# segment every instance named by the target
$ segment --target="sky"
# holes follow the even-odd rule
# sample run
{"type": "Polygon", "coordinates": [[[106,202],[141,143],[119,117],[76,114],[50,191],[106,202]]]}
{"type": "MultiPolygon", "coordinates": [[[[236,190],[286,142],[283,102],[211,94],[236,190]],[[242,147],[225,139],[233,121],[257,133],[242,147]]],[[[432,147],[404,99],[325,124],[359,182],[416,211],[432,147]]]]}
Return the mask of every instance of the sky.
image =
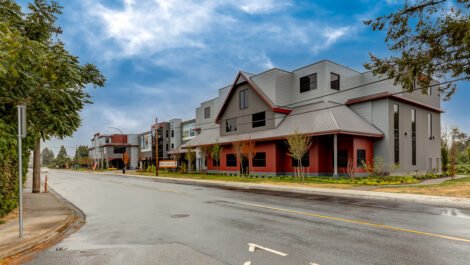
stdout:
{"type": "MultiPolygon", "coordinates": [[[[384,32],[375,32],[363,24],[363,20],[389,13],[403,5],[404,1],[396,0],[319,1],[291,0],[200,0],[68,0],[59,2],[63,7],[63,12],[58,21],[64,32],[60,37],[69,51],[80,58],[81,63],[94,63],[108,79],[105,88],[88,88],[94,104],[87,105],[81,113],[82,125],[72,137],[61,140],[53,139],[44,144],[57,154],[61,145],[66,146],[69,154],[73,154],[76,145],[88,145],[94,133],[118,133],[108,127],[116,127],[127,133],[137,133],[146,131],[157,116],[160,122],[174,118],[190,119],[195,117],[195,109],[201,102],[217,97],[218,88],[231,84],[239,70],[256,73],[275,67],[287,70],[292,70],[324,59],[328,59],[363,72],[363,64],[369,60],[369,53],[379,56],[391,55],[384,41],[384,32]]],[[[470,84],[462,82],[451,101],[443,103],[444,114],[442,120],[442,127],[458,126],[470,134],[470,112],[467,106],[470,99],[470,84]]],[[[23,7],[28,1],[22,1],[23,7]]]]}

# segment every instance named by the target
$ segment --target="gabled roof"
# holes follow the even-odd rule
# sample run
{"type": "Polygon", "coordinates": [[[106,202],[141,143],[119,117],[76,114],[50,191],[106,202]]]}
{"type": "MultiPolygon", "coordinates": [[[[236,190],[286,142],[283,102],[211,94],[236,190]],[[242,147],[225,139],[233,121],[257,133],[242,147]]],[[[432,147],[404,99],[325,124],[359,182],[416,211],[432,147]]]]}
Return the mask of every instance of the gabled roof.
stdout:
{"type": "Polygon", "coordinates": [[[295,108],[289,115],[287,115],[277,128],[247,133],[236,134],[224,136],[220,136],[220,131],[219,127],[202,130],[201,134],[180,147],[184,148],[190,146],[195,146],[210,145],[215,143],[226,144],[236,141],[249,139],[256,140],[266,140],[283,139],[297,131],[298,133],[313,136],[333,134],[344,134],[364,136],[376,138],[383,138],[383,133],[378,129],[369,123],[348,107],[344,105],[327,101],[323,101],[295,108]]]}
{"type": "Polygon", "coordinates": [[[291,109],[275,105],[262,91],[251,79],[252,74],[240,71],[237,75],[223,104],[216,118],[217,124],[220,120],[221,116],[225,110],[226,107],[234,92],[236,87],[240,84],[246,82],[257,94],[269,107],[273,112],[288,114],[292,111],[291,109]]]}

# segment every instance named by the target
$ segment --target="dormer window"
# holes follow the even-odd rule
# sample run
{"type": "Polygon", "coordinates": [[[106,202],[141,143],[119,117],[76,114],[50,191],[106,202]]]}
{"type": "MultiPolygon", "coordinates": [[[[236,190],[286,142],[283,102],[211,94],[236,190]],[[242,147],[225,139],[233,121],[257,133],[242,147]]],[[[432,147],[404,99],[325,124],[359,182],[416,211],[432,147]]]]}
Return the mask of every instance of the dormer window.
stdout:
{"type": "Polygon", "coordinates": [[[317,74],[316,73],[306,76],[300,78],[300,93],[306,92],[312,90],[317,89],[317,74]]]}
{"type": "Polygon", "coordinates": [[[330,73],[330,87],[331,89],[340,90],[340,77],[339,75],[334,73],[330,73]]]}
{"type": "Polygon", "coordinates": [[[244,89],[239,92],[239,102],[240,110],[247,109],[248,107],[248,89],[244,89]]]}

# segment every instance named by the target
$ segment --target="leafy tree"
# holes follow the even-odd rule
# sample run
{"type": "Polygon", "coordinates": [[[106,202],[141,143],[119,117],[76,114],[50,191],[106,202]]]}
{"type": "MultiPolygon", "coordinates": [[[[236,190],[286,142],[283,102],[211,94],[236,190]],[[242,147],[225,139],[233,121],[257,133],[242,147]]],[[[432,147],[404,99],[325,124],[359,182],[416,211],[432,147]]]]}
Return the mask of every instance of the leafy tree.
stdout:
{"type": "Polygon", "coordinates": [[[447,140],[442,140],[441,143],[441,157],[442,171],[444,174],[448,171],[449,159],[449,153],[447,140]]]}
{"type": "Polygon", "coordinates": [[[34,143],[33,192],[39,192],[40,184],[39,168],[40,164],[40,141],[56,137],[60,139],[71,135],[80,125],[81,121],[79,113],[87,103],[91,103],[89,94],[85,90],[86,85],[104,86],[105,79],[94,65],[88,64],[80,64],[78,57],[74,56],[67,51],[57,36],[63,32],[56,24],[57,15],[61,14],[61,8],[55,1],[37,0],[27,6],[30,12],[24,14],[16,3],[10,0],[0,1],[0,20],[1,56],[8,57],[0,63],[0,98],[2,99],[0,107],[0,114],[8,119],[7,124],[15,122],[15,114],[13,106],[20,104],[26,104],[30,141],[34,143]]]}
{"type": "Polygon", "coordinates": [[[88,166],[89,162],[88,149],[88,147],[83,145],[79,145],[81,146],[78,146],[75,152],[75,154],[73,162],[74,164],[79,166],[81,167],[86,166],[84,167],[88,166]]]}
{"type": "Polygon", "coordinates": [[[220,156],[223,149],[223,148],[220,144],[216,142],[215,144],[211,145],[210,150],[210,155],[213,160],[216,161],[217,165],[217,168],[219,172],[220,170],[220,156]]]}
{"type": "Polygon", "coordinates": [[[288,148],[289,152],[288,155],[297,161],[297,165],[295,173],[297,177],[301,177],[301,180],[304,181],[304,174],[303,170],[302,159],[308,151],[312,145],[310,137],[301,134],[296,130],[295,132],[287,137],[288,148]]]}
{"type": "Polygon", "coordinates": [[[240,165],[240,175],[244,176],[243,175],[247,172],[243,172],[243,168],[244,168],[242,164],[243,162],[243,152],[246,147],[245,148],[245,143],[242,141],[235,141],[233,142],[232,143],[232,151],[234,154],[236,158],[237,164],[240,165]]]}
{"type": "Polygon", "coordinates": [[[55,165],[60,168],[68,168],[69,166],[71,161],[64,146],[62,145],[58,154],[54,162],[55,165]]]}
{"type": "Polygon", "coordinates": [[[53,151],[49,149],[47,147],[43,149],[41,154],[42,158],[42,164],[43,166],[47,166],[51,165],[54,161],[55,156],[54,155],[53,151]]]}
{"type": "Polygon", "coordinates": [[[185,152],[185,157],[188,162],[188,172],[191,172],[193,167],[193,163],[195,159],[195,152],[194,150],[190,145],[187,149],[186,154],[185,152]]]}
{"type": "MultiPolygon", "coordinates": [[[[391,51],[398,54],[384,58],[379,58],[370,54],[371,62],[364,65],[375,74],[384,74],[401,84],[406,91],[413,91],[417,87],[421,87],[424,93],[434,79],[456,78],[470,80],[470,19],[468,10],[470,6],[469,0],[458,0],[449,5],[450,1],[442,0],[417,0],[390,14],[366,21],[365,24],[371,26],[373,30],[386,31],[387,35],[385,41],[391,51]]],[[[447,100],[456,91],[456,83],[452,82],[439,88],[447,100]]]]}

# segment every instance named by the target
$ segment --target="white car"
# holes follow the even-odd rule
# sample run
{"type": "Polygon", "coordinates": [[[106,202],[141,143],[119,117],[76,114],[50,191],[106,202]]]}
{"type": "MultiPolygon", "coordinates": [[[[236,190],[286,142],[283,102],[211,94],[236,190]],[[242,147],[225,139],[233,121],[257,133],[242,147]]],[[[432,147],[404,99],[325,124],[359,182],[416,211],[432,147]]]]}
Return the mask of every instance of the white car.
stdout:
{"type": "Polygon", "coordinates": [[[40,171],[42,172],[40,173],[48,173],[48,168],[46,167],[41,167],[40,171]]]}

